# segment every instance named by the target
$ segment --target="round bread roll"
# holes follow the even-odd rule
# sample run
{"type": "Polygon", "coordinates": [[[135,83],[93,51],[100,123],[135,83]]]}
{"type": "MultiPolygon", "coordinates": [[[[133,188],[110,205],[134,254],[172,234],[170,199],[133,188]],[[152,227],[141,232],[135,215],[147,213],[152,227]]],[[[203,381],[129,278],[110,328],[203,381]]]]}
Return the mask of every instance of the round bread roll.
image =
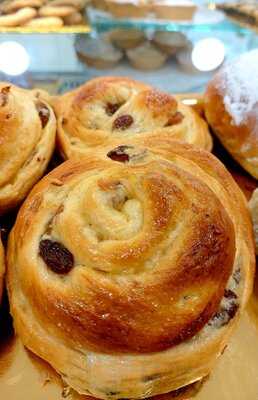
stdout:
{"type": "Polygon", "coordinates": [[[227,65],[218,72],[208,85],[205,95],[205,110],[207,119],[213,130],[221,142],[236,161],[247,171],[254,177],[258,179],[258,76],[257,72],[258,58],[258,51],[257,49],[243,55],[237,60],[227,65]]]}
{"type": "Polygon", "coordinates": [[[76,12],[76,8],[72,6],[57,6],[45,5],[39,9],[39,16],[44,17],[66,17],[76,12]]]}
{"type": "Polygon", "coordinates": [[[65,25],[78,25],[83,23],[83,18],[80,12],[76,12],[72,14],[71,14],[66,17],[64,17],[64,21],[65,25]]]}
{"type": "Polygon", "coordinates": [[[41,0],[12,0],[14,1],[4,2],[2,6],[0,6],[2,12],[7,13],[11,13],[23,8],[28,7],[35,8],[39,8],[43,5],[43,1],[41,0]]]}
{"type": "Polygon", "coordinates": [[[156,31],[153,37],[153,41],[158,48],[159,48],[167,54],[169,55],[173,55],[179,50],[186,47],[188,45],[188,41],[186,35],[180,32],[166,31],[156,31]]]}
{"type": "Polygon", "coordinates": [[[25,8],[19,10],[11,14],[7,15],[0,15],[0,27],[12,27],[19,26],[24,24],[33,18],[37,15],[37,11],[33,8],[29,7],[25,7],[25,8]]]}
{"type": "Polygon", "coordinates": [[[66,383],[80,393],[104,399],[141,398],[169,392],[198,380],[207,375],[226,345],[233,328],[247,302],[252,289],[255,261],[251,221],[243,194],[223,165],[210,153],[176,141],[161,138],[142,138],[141,145],[127,143],[116,147],[100,145],[80,160],[69,160],[54,170],[35,186],[20,210],[8,244],[8,288],[12,314],[16,331],[25,346],[52,365],[62,376],[66,383]]]}
{"type": "Polygon", "coordinates": [[[56,122],[53,110],[44,100],[37,96],[35,91],[31,92],[17,87],[8,83],[2,82],[0,86],[0,168],[1,172],[0,177],[0,215],[17,206],[25,197],[32,187],[38,180],[44,172],[52,154],[55,142],[56,122]]]}
{"type": "Polygon", "coordinates": [[[49,3],[49,5],[54,6],[72,6],[78,10],[79,10],[83,9],[87,2],[88,1],[82,0],[51,0],[49,3]]]}
{"type": "Polygon", "coordinates": [[[161,136],[168,135],[211,151],[212,143],[211,138],[206,124],[194,110],[178,101],[172,96],[154,89],[152,87],[128,78],[116,77],[105,77],[91,80],[84,85],[54,100],[54,105],[58,122],[58,141],[61,152],[65,158],[79,157],[89,148],[111,142],[118,139],[123,141],[127,138],[150,136],[154,133],[161,136]]]}
{"type": "Polygon", "coordinates": [[[36,18],[26,23],[25,26],[33,27],[37,28],[51,27],[61,27],[64,25],[64,21],[59,17],[39,17],[41,18],[36,18]]]}
{"type": "Polygon", "coordinates": [[[140,44],[145,41],[145,35],[143,31],[136,29],[115,29],[109,32],[108,31],[108,36],[112,43],[119,48],[125,50],[129,49],[134,48],[140,44]]]}
{"type": "Polygon", "coordinates": [[[4,252],[4,251],[1,239],[1,234],[0,237],[0,303],[2,299],[3,287],[3,285],[5,269],[4,252]]]}
{"type": "Polygon", "coordinates": [[[164,52],[160,51],[157,47],[153,45],[148,41],[146,41],[138,46],[127,50],[126,54],[130,62],[133,67],[140,70],[147,71],[158,69],[162,67],[166,61],[168,56],[164,52]]]}
{"type": "Polygon", "coordinates": [[[99,69],[111,69],[123,58],[123,54],[120,50],[115,47],[107,40],[105,36],[99,35],[98,37],[94,37],[83,34],[79,34],[81,35],[77,35],[75,42],[75,48],[79,58],[89,66],[99,69]]]}

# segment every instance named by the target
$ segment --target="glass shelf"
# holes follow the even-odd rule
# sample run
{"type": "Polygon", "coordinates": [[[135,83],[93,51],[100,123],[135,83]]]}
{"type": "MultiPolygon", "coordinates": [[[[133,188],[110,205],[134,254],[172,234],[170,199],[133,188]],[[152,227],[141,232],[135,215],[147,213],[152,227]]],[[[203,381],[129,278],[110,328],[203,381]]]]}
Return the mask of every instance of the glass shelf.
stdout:
{"type": "Polygon", "coordinates": [[[178,22],[160,20],[152,18],[140,19],[120,19],[114,18],[109,14],[105,12],[97,10],[89,6],[87,13],[90,24],[92,28],[99,32],[101,32],[113,29],[130,29],[153,30],[176,31],[196,31],[209,32],[214,31],[233,32],[247,34],[252,34],[252,32],[248,26],[241,24],[241,25],[234,21],[227,18],[222,11],[205,7],[200,7],[191,22],[186,21],[178,22]]]}
{"type": "Polygon", "coordinates": [[[46,34],[61,33],[59,34],[66,33],[86,33],[90,32],[91,29],[89,25],[74,25],[74,26],[50,27],[36,27],[38,28],[32,27],[0,27],[0,34],[12,33],[17,34],[34,34],[39,33],[46,34]]]}
{"type": "Polygon", "coordinates": [[[91,68],[77,56],[75,44],[79,34],[85,37],[118,28],[139,28],[144,30],[148,41],[155,30],[182,31],[194,47],[198,42],[206,38],[217,38],[225,45],[226,61],[232,59],[240,54],[258,46],[258,35],[246,27],[242,27],[214,11],[209,11],[209,23],[200,18],[193,23],[167,23],[150,20],[146,21],[135,20],[121,21],[108,18],[103,19],[99,17],[92,22],[92,14],[88,15],[93,28],[90,33],[90,26],[65,27],[55,30],[46,29],[38,31],[17,28],[5,29],[5,33],[0,36],[0,44],[7,41],[14,41],[23,46],[29,55],[30,61],[28,69],[23,75],[13,77],[0,73],[0,80],[6,80],[27,87],[42,87],[53,93],[62,93],[79,85],[90,79],[99,76],[109,75],[129,76],[135,79],[151,84],[160,89],[173,93],[202,92],[214,72],[188,71],[182,67],[175,57],[171,57],[159,70],[148,71],[140,71],[131,66],[125,56],[121,62],[108,70],[91,68]],[[220,20],[215,22],[219,15],[220,20]]]}

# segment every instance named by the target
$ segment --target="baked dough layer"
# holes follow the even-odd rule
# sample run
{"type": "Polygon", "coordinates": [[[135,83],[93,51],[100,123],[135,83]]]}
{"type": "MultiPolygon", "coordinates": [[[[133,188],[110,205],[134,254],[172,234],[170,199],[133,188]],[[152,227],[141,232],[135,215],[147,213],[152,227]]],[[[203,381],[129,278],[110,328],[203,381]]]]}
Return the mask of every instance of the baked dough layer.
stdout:
{"type": "Polygon", "coordinates": [[[251,221],[244,196],[223,165],[210,153],[170,139],[158,138],[141,138],[141,145],[130,142],[114,147],[110,145],[97,147],[80,160],[69,160],[54,170],[35,186],[20,210],[8,244],[8,288],[12,314],[16,330],[25,346],[51,364],[62,376],[65,382],[79,392],[101,398],[144,398],[171,391],[195,381],[208,374],[227,343],[233,329],[251,293],[255,261],[251,221]]]}

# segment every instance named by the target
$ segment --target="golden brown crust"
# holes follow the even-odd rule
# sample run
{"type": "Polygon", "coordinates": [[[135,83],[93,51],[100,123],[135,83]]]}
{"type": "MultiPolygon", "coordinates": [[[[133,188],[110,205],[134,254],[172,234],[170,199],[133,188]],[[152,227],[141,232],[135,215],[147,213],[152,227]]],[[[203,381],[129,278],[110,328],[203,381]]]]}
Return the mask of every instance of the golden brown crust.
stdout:
{"type": "MultiPolygon", "coordinates": [[[[254,107],[245,114],[243,120],[239,123],[235,121],[232,115],[227,109],[225,102],[225,98],[230,97],[231,94],[226,82],[226,72],[223,68],[220,72],[218,72],[208,85],[204,98],[205,102],[205,111],[206,117],[212,129],[223,145],[237,162],[254,177],[258,179],[258,132],[257,128],[258,124],[258,103],[255,104],[254,107]]],[[[238,89],[241,94],[241,84],[236,81],[235,85],[239,85],[238,89]]],[[[244,105],[246,94],[242,93],[242,102],[244,105]]],[[[253,79],[249,77],[247,68],[246,73],[247,79],[253,79]]]]}
{"type": "Polygon", "coordinates": [[[247,301],[252,287],[254,264],[254,250],[251,224],[244,197],[229,174],[218,160],[208,153],[167,138],[142,138],[140,146],[129,141],[114,150],[111,145],[97,147],[82,160],[69,160],[53,171],[35,186],[20,211],[8,245],[8,286],[12,313],[17,331],[25,345],[45,359],[64,375],[64,379],[79,392],[92,394],[102,398],[109,398],[107,391],[113,391],[112,398],[143,397],[171,391],[207,374],[226,342],[234,324],[247,301]],[[49,255],[55,242],[54,269],[49,255]],[[44,253],[43,243],[51,246],[44,253]],[[63,272],[57,275],[57,263],[63,272]],[[158,375],[154,379],[144,375],[158,375]]]}
{"type": "Polygon", "coordinates": [[[61,152],[65,158],[79,157],[90,147],[102,144],[104,145],[118,139],[122,140],[139,136],[148,136],[152,134],[169,135],[208,150],[211,150],[212,143],[206,123],[190,107],[186,106],[172,96],[156,90],[149,86],[128,78],[110,77],[93,79],[79,88],[58,98],[53,102],[58,121],[58,140],[61,152]]]}
{"type": "Polygon", "coordinates": [[[249,202],[249,206],[252,218],[254,233],[256,248],[256,254],[258,254],[258,189],[255,189],[253,193],[249,202]]]}
{"type": "Polygon", "coordinates": [[[40,92],[24,90],[10,84],[2,82],[0,85],[0,165],[1,172],[0,181],[0,215],[19,204],[24,198],[32,187],[42,175],[53,152],[55,139],[56,121],[52,108],[40,96],[40,92]]]}
{"type": "Polygon", "coordinates": [[[37,11],[34,8],[30,7],[25,7],[21,9],[19,9],[11,14],[5,15],[0,15],[0,26],[3,27],[13,27],[17,26],[22,25],[29,21],[37,15],[37,11]]]}
{"type": "Polygon", "coordinates": [[[43,2],[42,0],[12,0],[14,1],[4,2],[0,7],[1,11],[6,14],[8,14],[16,11],[20,9],[22,9],[26,7],[34,8],[38,8],[42,6],[43,2]]]}
{"type": "Polygon", "coordinates": [[[38,12],[39,16],[44,17],[66,17],[76,12],[76,8],[72,6],[58,6],[46,5],[42,7],[41,7],[38,12]]]}

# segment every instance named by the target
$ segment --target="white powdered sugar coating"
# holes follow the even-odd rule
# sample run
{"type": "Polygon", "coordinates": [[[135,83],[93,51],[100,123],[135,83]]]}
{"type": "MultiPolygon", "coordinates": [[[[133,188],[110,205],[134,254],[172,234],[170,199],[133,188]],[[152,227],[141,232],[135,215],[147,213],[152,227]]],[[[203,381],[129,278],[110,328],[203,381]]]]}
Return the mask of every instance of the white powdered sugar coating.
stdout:
{"type": "MultiPolygon", "coordinates": [[[[224,99],[224,103],[227,111],[231,116],[235,125],[241,125],[246,119],[249,113],[253,111],[255,105],[258,104],[258,48],[243,55],[234,62],[226,65],[222,71],[222,77],[223,81],[220,89],[226,92],[224,99]]],[[[258,113],[258,106],[257,111],[258,113]]]]}

